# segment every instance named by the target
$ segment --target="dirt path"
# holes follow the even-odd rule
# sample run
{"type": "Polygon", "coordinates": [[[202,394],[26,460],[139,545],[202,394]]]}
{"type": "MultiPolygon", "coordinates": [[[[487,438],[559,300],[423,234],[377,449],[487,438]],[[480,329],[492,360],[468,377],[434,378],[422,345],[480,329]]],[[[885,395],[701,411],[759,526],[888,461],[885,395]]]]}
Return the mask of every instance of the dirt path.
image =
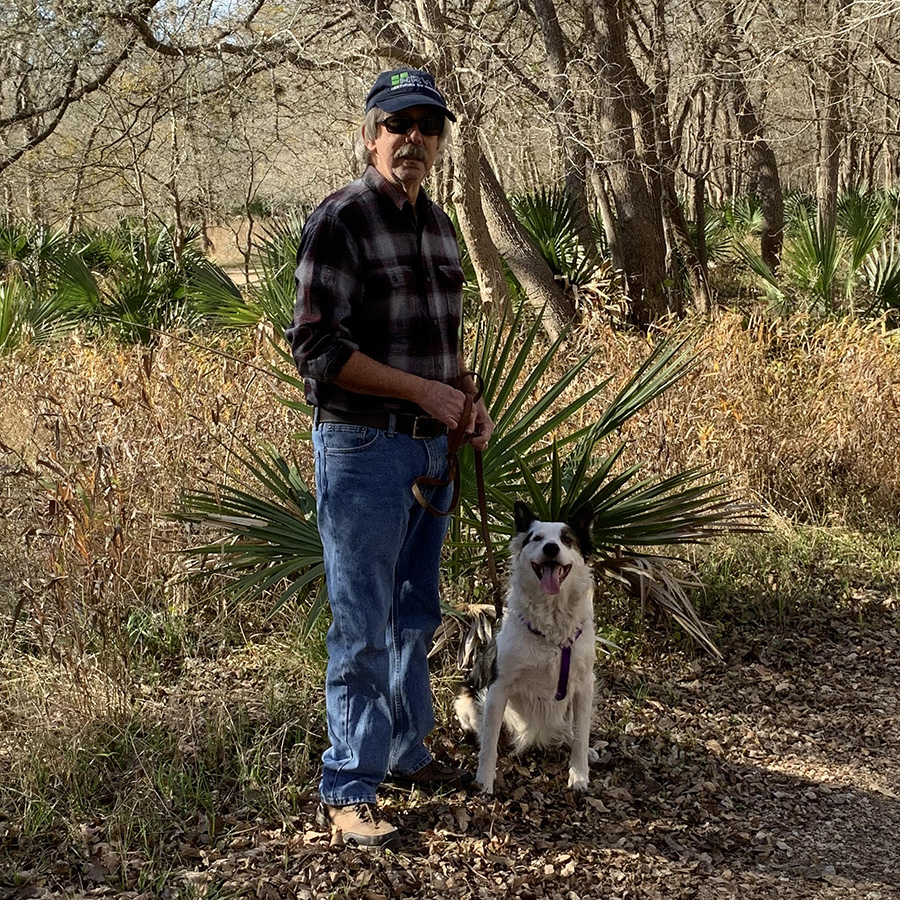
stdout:
{"type": "MultiPolygon", "coordinates": [[[[437,799],[388,792],[384,805],[409,835],[402,853],[371,857],[335,845],[313,824],[312,807],[286,825],[229,820],[230,837],[214,847],[183,843],[164,891],[121,892],[101,881],[102,865],[77,884],[54,884],[51,876],[0,891],[0,897],[165,896],[292,898],[480,897],[561,898],[830,898],[848,900],[900,898],[900,712],[900,621],[895,602],[872,597],[855,613],[827,613],[793,625],[789,633],[760,629],[725,646],[725,664],[674,658],[633,665],[603,663],[595,743],[603,755],[587,798],[566,793],[563,756],[535,756],[504,765],[504,783],[493,803],[457,794],[437,799]]],[[[470,758],[472,747],[453,747],[445,737],[446,749],[470,758]]]]}

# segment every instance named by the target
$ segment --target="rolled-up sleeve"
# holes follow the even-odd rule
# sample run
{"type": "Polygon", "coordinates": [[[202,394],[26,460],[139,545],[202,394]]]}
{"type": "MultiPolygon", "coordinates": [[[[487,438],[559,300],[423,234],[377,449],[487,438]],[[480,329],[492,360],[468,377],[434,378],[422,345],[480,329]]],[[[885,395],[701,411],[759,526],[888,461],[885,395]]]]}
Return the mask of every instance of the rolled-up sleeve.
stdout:
{"type": "Polygon", "coordinates": [[[295,273],[296,297],[293,324],[285,333],[300,374],[320,382],[331,382],[358,346],[349,327],[353,306],[361,291],[359,248],[343,222],[333,214],[314,212],[308,221],[302,234],[295,273]]]}

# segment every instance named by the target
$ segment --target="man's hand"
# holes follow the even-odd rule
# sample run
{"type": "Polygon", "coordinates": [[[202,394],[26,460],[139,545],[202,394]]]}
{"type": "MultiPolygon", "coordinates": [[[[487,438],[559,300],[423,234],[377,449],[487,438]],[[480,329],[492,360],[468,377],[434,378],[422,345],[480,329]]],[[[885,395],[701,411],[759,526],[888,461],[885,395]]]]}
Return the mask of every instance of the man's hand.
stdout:
{"type": "Polygon", "coordinates": [[[426,413],[446,425],[451,431],[457,428],[464,412],[466,398],[464,393],[453,387],[442,382],[427,380],[425,384],[425,388],[415,399],[426,413]]]}
{"type": "MultiPolygon", "coordinates": [[[[354,351],[333,381],[337,386],[359,393],[409,400],[419,405],[425,412],[445,425],[452,431],[457,428],[465,410],[466,396],[462,391],[442,382],[426,379],[398,370],[375,361],[358,351],[354,351]]],[[[465,430],[475,449],[484,450],[493,431],[493,423],[482,401],[474,404],[465,430]]]]}
{"type": "Polygon", "coordinates": [[[474,449],[479,450],[485,449],[493,432],[494,425],[486,408],[482,400],[480,400],[474,405],[472,417],[472,435],[471,442],[474,449]]]}

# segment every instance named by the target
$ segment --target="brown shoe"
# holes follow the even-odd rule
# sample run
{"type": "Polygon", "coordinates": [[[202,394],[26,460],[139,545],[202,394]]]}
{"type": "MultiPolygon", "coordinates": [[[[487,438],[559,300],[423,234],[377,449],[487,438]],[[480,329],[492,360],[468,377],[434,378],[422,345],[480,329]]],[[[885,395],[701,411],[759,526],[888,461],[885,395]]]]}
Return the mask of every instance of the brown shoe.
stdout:
{"type": "Polygon", "coordinates": [[[405,774],[390,774],[387,780],[396,785],[404,787],[417,787],[427,790],[435,790],[440,788],[459,789],[465,789],[474,782],[474,774],[466,769],[442,763],[433,758],[428,764],[413,773],[405,774]]]}
{"type": "Polygon", "coordinates": [[[318,824],[340,830],[345,844],[366,849],[379,849],[396,848],[400,842],[400,835],[397,829],[379,817],[375,804],[362,803],[349,806],[335,807],[320,803],[316,817],[318,824]]]}

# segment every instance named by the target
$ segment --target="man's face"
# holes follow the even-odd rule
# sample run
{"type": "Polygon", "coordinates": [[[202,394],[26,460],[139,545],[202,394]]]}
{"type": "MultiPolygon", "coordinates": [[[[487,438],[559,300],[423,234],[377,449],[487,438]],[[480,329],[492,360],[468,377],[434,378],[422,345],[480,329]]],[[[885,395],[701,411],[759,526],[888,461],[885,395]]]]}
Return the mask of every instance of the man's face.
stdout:
{"type": "MultiPolygon", "coordinates": [[[[440,135],[423,135],[416,124],[405,134],[392,134],[383,124],[379,124],[374,141],[365,140],[365,145],[371,155],[372,162],[380,174],[403,189],[413,200],[420,185],[432,168],[437,157],[440,135]]],[[[442,115],[437,108],[425,106],[412,106],[392,114],[418,120],[424,116],[442,115]]]]}

